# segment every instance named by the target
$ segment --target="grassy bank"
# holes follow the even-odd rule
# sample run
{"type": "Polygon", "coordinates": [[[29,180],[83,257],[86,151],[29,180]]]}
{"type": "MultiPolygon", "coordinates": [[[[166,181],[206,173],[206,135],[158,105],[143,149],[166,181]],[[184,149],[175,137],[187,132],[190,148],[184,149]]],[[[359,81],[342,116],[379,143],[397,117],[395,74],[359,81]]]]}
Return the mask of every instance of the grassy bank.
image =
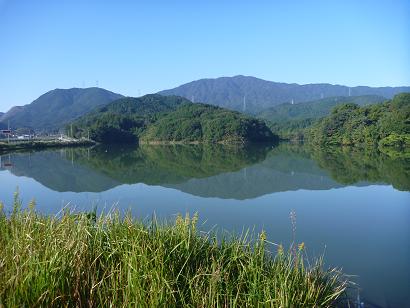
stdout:
{"type": "Polygon", "coordinates": [[[98,217],[92,214],[63,214],[58,218],[40,215],[33,209],[35,203],[31,203],[28,210],[20,210],[21,205],[16,197],[14,211],[6,215],[0,210],[0,307],[37,306],[104,306],[173,307],[177,306],[196,307],[332,307],[345,295],[346,281],[337,270],[323,270],[320,259],[308,267],[305,260],[303,243],[286,253],[280,245],[274,257],[267,249],[271,246],[266,240],[263,232],[255,243],[243,238],[219,240],[213,235],[201,235],[196,229],[197,217],[178,217],[173,224],[143,223],[126,216],[122,218],[117,213],[98,217]]]}
{"type": "Polygon", "coordinates": [[[5,142],[0,142],[0,153],[21,150],[29,150],[33,149],[34,150],[47,148],[64,147],[69,147],[84,146],[93,145],[96,143],[91,140],[79,139],[80,140],[63,141],[53,140],[47,141],[49,140],[37,140],[33,141],[13,142],[9,143],[5,142]]]}

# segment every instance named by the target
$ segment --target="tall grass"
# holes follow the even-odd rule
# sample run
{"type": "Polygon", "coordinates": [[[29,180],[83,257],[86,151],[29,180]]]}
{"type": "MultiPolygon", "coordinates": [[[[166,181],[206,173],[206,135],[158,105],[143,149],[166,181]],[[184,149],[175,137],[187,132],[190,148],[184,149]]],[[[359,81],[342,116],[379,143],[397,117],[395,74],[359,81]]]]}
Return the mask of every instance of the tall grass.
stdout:
{"type": "Polygon", "coordinates": [[[245,236],[218,240],[215,234],[201,235],[196,229],[197,217],[178,217],[173,224],[152,222],[148,224],[135,220],[129,215],[122,216],[115,212],[107,215],[74,214],[66,212],[59,217],[39,215],[34,209],[34,202],[30,203],[28,209],[22,210],[20,202],[16,196],[13,212],[6,215],[0,208],[0,307],[45,306],[113,307],[134,306],[143,307],[174,306],[199,307],[332,307],[344,296],[347,282],[342,274],[335,270],[323,270],[320,258],[314,264],[306,265],[303,244],[287,253],[281,246],[274,255],[267,251],[268,245],[263,231],[254,243],[245,236]]]}

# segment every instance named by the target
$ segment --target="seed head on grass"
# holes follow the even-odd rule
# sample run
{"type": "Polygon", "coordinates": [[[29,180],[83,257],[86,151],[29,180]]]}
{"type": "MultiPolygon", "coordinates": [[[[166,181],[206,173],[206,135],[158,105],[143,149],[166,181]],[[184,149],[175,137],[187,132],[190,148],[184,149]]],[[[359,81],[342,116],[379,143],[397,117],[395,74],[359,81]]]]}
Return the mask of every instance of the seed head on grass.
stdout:
{"type": "Polygon", "coordinates": [[[276,256],[266,252],[266,233],[262,231],[256,244],[249,237],[218,237],[214,232],[201,235],[196,230],[198,215],[177,216],[174,224],[155,222],[148,224],[134,219],[129,215],[122,216],[117,212],[98,216],[82,213],[74,215],[68,211],[63,212],[61,217],[43,216],[34,211],[22,211],[20,207],[10,217],[0,213],[0,301],[5,307],[24,306],[107,306],[120,307],[129,306],[152,307],[164,306],[171,307],[253,307],[257,306],[280,307],[332,307],[343,297],[347,282],[346,278],[337,270],[325,270],[320,260],[305,267],[304,258],[299,256],[303,251],[300,243],[296,262],[293,253],[285,251],[280,244],[276,256]]]}

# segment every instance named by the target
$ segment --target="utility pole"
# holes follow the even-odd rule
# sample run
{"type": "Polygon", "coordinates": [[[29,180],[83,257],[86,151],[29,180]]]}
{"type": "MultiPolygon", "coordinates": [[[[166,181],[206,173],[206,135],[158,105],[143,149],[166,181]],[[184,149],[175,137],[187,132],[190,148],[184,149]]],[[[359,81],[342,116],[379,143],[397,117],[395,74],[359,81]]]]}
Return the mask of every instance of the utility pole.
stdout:
{"type": "Polygon", "coordinates": [[[73,126],[71,123],[71,138],[73,138],[73,126]]]}
{"type": "Polygon", "coordinates": [[[8,143],[10,143],[10,132],[11,134],[10,127],[10,122],[8,119],[8,135],[7,133],[8,137],[8,143]]]}

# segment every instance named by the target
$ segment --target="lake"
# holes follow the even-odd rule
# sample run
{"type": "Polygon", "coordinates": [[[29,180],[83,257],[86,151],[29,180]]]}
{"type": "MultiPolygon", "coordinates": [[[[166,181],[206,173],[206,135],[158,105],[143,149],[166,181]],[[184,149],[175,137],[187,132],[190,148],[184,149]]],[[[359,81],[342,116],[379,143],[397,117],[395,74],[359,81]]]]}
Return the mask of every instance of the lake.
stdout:
{"type": "Polygon", "coordinates": [[[317,149],[283,143],[278,146],[238,147],[217,145],[211,146],[156,146],[124,147],[102,146],[91,148],[61,149],[27,153],[16,153],[1,155],[0,183],[0,198],[5,204],[6,211],[10,211],[14,193],[18,187],[24,204],[35,198],[37,211],[47,214],[56,214],[66,205],[78,211],[89,211],[96,207],[100,211],[116,208],[122,211],[130,210],[134,216],[149,219],[155,214],[159,219],[173,219],[177,213],[198,212],[204,230],[216,229],[239,233],[248,228],[254,229],[256,233],[264,229],[270,241],[289,246],[294,236],[297,243],[305,242],[309,257],[324,256],[327,266],[339,266],[346,274],[357,275],[351,278],[361,286],[351,291],[370,307],[409,307],[410,298],[410,158],[393,158],[375,151],[362,151],[347,149],[317,149]],[[291,211],[296,214],[296,233],[292,232],[291,211]]]}

